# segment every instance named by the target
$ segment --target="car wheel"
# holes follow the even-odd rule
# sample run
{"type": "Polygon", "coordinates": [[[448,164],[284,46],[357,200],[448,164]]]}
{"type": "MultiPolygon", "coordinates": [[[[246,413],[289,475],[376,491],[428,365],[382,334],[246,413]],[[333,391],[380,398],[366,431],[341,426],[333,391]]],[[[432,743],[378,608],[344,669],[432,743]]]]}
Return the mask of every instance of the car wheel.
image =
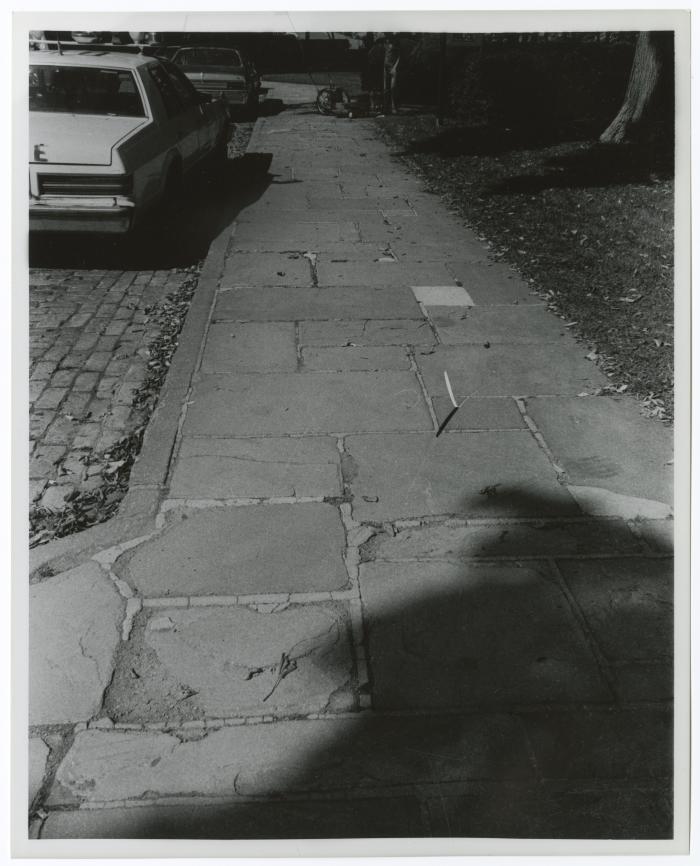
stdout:
{"type": "Polygon", "coordinates": [[[333,114],[334,104],[332,91],[328,88],[324,88],[318,92],[316,104],[319,112],[324,115],[329,115],[333,114]]]}

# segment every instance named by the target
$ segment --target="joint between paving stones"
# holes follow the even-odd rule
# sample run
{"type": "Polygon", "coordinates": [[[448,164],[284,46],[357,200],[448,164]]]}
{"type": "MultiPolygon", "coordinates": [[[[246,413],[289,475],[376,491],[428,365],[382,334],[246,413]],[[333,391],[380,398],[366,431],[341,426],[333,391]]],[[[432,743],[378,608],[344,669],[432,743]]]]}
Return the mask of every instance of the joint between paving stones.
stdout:
{"type": "Polygon", "coordinates": [[[297,372],[301,372],[303,368],[303,361],[301,339],[301,325],[300,321],[296,320],[294,322],[294,341],[296,357],[296,368],[297,372]]]}
{"type": "Polygon", "coordinates": [[[433,433],[439,429],[439,423],[436,416],[428,390],[415,358],[415,348],[409,347],[407,354],[409,361],[411,370],[414,374],[417,380],[429,413],[433,427],[433,433]]]}
{"type": "Polygon", "coordinates": [[[316,496],[310,497],[296,496],[289,497],[262,497],[256,498],[252,497],[227,499],[207,499],[169,498],[163,501],[160,508],[160,515],[165,516],[168,512],[182,508],[187,508],[199,510],[221,508],[261,506],[288,505],[298,505],[327,502],[330,497],[316,496]]]}
{"type": "Polygon", "coordinates": [[[593,631],[590,626],[584,612],[578,603],[574,594],[569,587],[554,557],[550,557],[546,560],[555,582],[564,595],[571,611],[578,623],[586,640],[586,642],[594,657],[600,674],[613,699],[618,703],[618,695],[610,664],[598,644],[593,631]]]}
{"type": "Polygon", "coordinates": [[[538,445],[545,455],[555,471],[559,484],[566,485],[567,481],[567,476],[565,471],[558,463],[542,434],[537,427],[534,421],[529,415],[527,411],[526,398],[521,396],[514,396],[513,398],[522,417],[538,445]]]}
{"type": "Polygon", "coordinates": [[[353,602],[360,598],[357,586],[350,585],[348,589],[312,592],[302,592],[234,595],[226,596],[219,595],[205,596],[164,596],[144,597],[140,599],[143,608],[194,607],[204,607],[249,606],[253,605],[264,606],[321,603],[326,603],[334,601],[353,602]]]}

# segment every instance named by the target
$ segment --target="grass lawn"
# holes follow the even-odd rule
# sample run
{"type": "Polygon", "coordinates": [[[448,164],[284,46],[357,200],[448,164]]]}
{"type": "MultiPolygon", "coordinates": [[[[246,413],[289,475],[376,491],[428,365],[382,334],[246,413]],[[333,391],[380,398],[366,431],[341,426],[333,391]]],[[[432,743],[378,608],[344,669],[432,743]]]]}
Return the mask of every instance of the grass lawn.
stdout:
{"type": "Polygon", "coordinates": [[[397,115],[376,120],[396,151],[423,175],[429,188],[443,195],[489,245],[493,258],[513,264],[547,300],[578,338],[588,343],[611,382],[606,391],[635,394],[643,402],[645,414],[665,420],[673,418],[673,222],[674,212],[672,168],[657,155],[629,148],[609,148],[590,141],[550,144],[514,142],[506,132],[499,136],[450,123],[438,126],[433,115],[397,115]]]}

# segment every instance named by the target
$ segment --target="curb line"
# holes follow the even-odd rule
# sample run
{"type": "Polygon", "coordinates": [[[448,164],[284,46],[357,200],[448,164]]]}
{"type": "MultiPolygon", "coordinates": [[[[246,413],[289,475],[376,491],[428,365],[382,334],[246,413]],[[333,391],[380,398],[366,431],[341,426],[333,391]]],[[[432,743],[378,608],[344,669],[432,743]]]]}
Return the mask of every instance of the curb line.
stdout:
{"type": "MultiPolygon", "coordinates": [[[[29,550],[29,574],[56,559],[87,554],[143,533],[155,519],[176,441],[183,404],[188,394],[212,305],[223,269],[232,227],[229,223],[212,242],[205,258],[193,298],[178,339],[178,343],[155,409],[146,427],[141,450],[132,468],[127,492],[115,516],[110,520],[69,536],[57,539],[29,550]]],[[[257,120],[246,150],[250,152],[264,119],[257,120]]]]}

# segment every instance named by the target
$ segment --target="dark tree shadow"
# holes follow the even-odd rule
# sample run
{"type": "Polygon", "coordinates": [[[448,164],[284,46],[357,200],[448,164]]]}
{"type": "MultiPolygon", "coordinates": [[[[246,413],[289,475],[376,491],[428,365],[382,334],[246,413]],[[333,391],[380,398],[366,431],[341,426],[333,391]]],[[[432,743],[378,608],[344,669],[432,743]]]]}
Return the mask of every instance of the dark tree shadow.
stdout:
{"type": "MultiPolygon", "coordinates": [[[[415,559],[428,528],[415,528],[406,535],[381,535],[364,545],[361,577],[373,710],[349,712],[326,721],[279,720],[259,727],[261,764],[240,772],[240,758],[231,757],[231,802],[143,807],[116,812],[113,834],[127,838],[237,839],[418,837],[429,835],[461,837],[646,839],[672,836],[672,720],[667,704],[673,684],[671,590],[669,564],[646,556],[647,546],[622,520],[544,520],[560,507],[552,499],[499,488],[492,501],[495,519],[500,501],[511,518],[515,501],[522,519],[491,524],[491,530],[469,522],[453,522],[441,553],[415,559]],[[413,548],[412,558],[402,558],[405,543],[413,548]],[[265,739],[273,728],[279,736],[265,739]]],[[[82,834],[104,826],[83,812],[82,834]]],[[[466,514],[484,497],[480,494],[463,508],[466,514]]]]}
{"type": "Polygon", "coordinates": [[[443,129],[434,136],[423,138],[410,144],[400,155],[423,154],[432,154],[444,157],[471,156],[496,156],[510,151],[544,146],[556,140],[553,132],[537,127],[517,130],[494,126],[483,126],[477,127],[457,126],[443,129]]]}
{"type": "Polygon", "coordinates": [[[51,267],[77,269],[157,270],[195,265],[206,257],[210,244],[226,226],[230,224],[241,211],[261,197],[274,177],[268,173],[272,154],[249,153],[218,166],[206,165],[189,178],[177,209],[154,209],[141,226],[125,238],[61,233],[29,234],[29,267],[51,267]]]}
{"type": "Polygon", "coordinates": [[[643,143],[614,145],[595,142],[579,144],[575,150],[546,160],[543,173],[523,175],[509,178],[488,188],[488,192],[500,194],[521,193],[534,193],[553,188],[580,188],[603,187],[633,183],[648,184],[674,178],[673,151],[667,144],[643,143]]]}

